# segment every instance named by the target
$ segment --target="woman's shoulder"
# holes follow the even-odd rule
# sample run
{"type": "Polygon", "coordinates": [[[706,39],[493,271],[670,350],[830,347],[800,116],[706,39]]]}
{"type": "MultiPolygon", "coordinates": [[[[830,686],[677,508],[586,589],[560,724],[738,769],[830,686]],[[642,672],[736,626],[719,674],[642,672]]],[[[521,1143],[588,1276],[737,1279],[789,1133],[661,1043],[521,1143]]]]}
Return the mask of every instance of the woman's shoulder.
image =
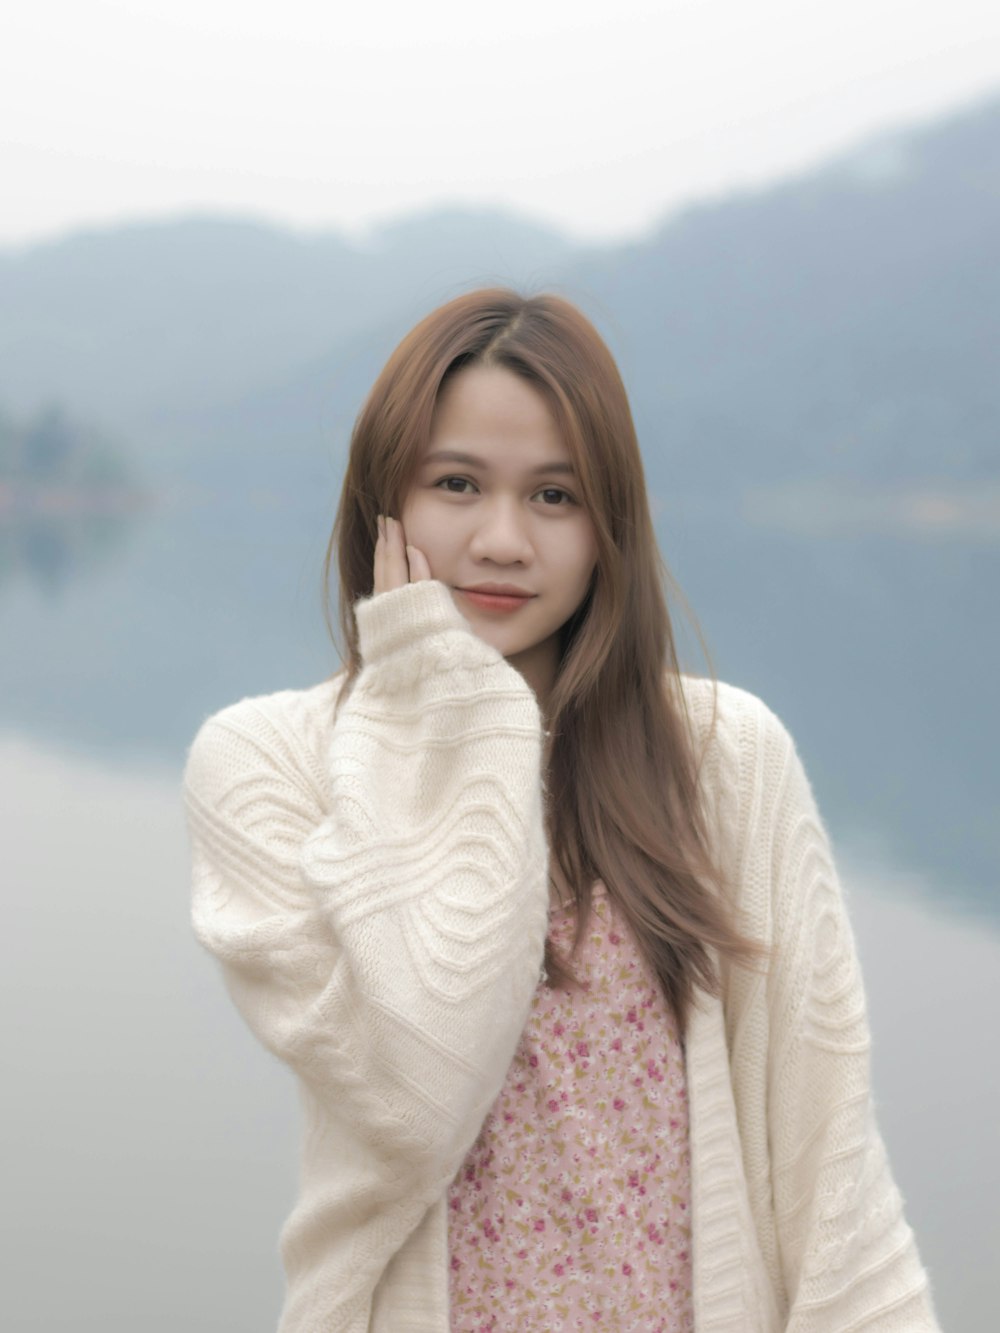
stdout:
{"type": "Polygon", "coordinates": [[[775,710],[758,694],[730,682],[682,675],[680,679],[697,747],[700,781],[709,817],[719,836],[731,841],[730,853],[739,859],[750,841],[769,838],[771,825],[783,803],[788,813],[790,800],[802,804],[808,782],[793,737],[775,710]]]}
{"type": "Polygon", "coordinates": [[[211,713],[200,724],[188,748],[184,776],[185,787],[211,795],[262,776],[279,775],[291,785],[311,792],[322,803],[327,782],[323,760],[335,702],[347,673],[341,671],[317,684],[306,688],[290,688],[241,698],[211,713]]]}
{"type": "Polygon", "coordinates": [[[783,722],[763,698],[746,688],[724,680],[695,676],[681,673],[679,680],[689,715],[701,740],[716,745],[735,757],[748,757],[764,740],[790,738],[783,722]]]}
{"type": "Polygon", "coordinates": [[[752,915],[756,928],[769,921],[777,909],[771,900],[793,898],[798,890],[794,875],[785,871],[807,855],[800,848],[811,847],[814,865],[832,860],[829,836],[795,738],[773,707],[752,691],[728,683],[699,678],[684,678],[683,685],[693,719],[698,719],[705,742],[699,772],[709,818],[725,847],[735,884],[741,874],[741,908],[752,915]],[[771,874],[770,859],[783,857],[783,872],[771,874]],[[747,886],[755,874],[758,891],[755,899],[747,886]],[[786,850],[798,839],[799,851],[793,856],[786,850]]]}

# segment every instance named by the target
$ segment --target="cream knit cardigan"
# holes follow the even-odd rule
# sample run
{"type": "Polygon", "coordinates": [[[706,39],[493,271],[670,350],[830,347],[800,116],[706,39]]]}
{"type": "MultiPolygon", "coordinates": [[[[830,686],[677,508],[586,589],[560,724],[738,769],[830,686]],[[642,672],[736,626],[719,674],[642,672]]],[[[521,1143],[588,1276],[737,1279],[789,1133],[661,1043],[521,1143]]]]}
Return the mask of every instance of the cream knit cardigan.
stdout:
{"type": "MultiPolygon", "coordinates": [[[[280,1235],[288,1286],[278,1333],[449,1333],[446,1192],[503,1084],[538,986],[548,912],[548,851],[543,827],[542,720],[533,691],[497,651],[473,633],[442,582],[428,579],[355,603],[363,668],[334,726],[331,713],[343,674],[321,685],[242,700],[207,718],[190,747],[183,783],[193,857],[193,928],[217,960],[232,998],[257,1038],[297,1074],[304,1114],[299,1198],[280,1235]]],[[[702,772],[705,800],[738,888],[740,927],[777,947],[768,971],[723,968],[722,1001],[701,993],[686,1035],[692,1179],[692,1250],[697,1332],[937,1330],[927,1281],[873,1115],[865,996],[830,844],[790,733],[757,696],[720,681],[718,716],[702,772]]],[[[682,677],[693,722],[705,738],[712,713],[711,681],[682,677]]]]}

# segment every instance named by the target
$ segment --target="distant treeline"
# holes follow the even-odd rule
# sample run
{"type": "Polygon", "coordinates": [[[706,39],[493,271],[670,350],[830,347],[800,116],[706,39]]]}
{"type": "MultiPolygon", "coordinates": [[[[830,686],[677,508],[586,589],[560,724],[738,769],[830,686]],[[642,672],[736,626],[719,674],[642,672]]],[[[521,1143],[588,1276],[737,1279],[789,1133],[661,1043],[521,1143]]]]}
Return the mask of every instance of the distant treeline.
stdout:
{"type": "Polygon", "coordinates": [[[121,445],[92,425],[75,419],[59,404],[49,404],[26,420],[17,420],[0,409],[0,482],[19,485],[34,491],[53,487],[86,490],[132,490],[137,484],[134,470],[121,445]]]}

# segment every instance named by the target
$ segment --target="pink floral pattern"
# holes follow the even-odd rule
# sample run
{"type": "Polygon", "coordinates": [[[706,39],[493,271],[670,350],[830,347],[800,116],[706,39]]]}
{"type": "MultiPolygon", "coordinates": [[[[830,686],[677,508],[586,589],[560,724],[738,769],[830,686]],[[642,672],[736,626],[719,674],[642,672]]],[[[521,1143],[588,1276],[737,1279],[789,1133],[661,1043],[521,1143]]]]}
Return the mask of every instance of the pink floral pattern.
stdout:
{"type": "MultiPolygon", "coordinates": [[[[451,1333],[554,1333],[558,1330],[607,1330],[616,1333],[688,1333],[692,1330],[688,1113],[683,1047],[658,985],[601,880],[597,880],[588,930],[573,965],[585,989],[563,993],[539,984],[528,1021],[504,1085],[448,1194],[451,1333]]],[[[568,952],[576,917],[573,906],[551,914],[549,933],[556,945],[568,952]]]]}

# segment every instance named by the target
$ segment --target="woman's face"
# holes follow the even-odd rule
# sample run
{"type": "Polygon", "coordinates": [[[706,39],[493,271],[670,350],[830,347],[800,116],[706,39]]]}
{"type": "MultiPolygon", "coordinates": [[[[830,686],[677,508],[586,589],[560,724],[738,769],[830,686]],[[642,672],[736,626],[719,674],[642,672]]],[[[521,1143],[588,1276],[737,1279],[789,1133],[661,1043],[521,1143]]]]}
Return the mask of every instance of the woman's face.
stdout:
{"type": "Polygon", "coordinates": [[[432,420],[431,437],[400,515],[406,541],[425,554],[433,577],[445,583],[472,629],[520,669],[538,693],[551,687],[558,658],[557,632],[583,601],[598,558],[591,518],[582,506],[570,456],[542,393],[523,378],[504,368],[470,365],[453,376],[441,390],[432,420]],[[478,605],[462,591],[483,583],[510,584],[533,595],[511,612],[478,605]],[[462,459],[439,457],[447,451],[468,456],[462,459]]]}

